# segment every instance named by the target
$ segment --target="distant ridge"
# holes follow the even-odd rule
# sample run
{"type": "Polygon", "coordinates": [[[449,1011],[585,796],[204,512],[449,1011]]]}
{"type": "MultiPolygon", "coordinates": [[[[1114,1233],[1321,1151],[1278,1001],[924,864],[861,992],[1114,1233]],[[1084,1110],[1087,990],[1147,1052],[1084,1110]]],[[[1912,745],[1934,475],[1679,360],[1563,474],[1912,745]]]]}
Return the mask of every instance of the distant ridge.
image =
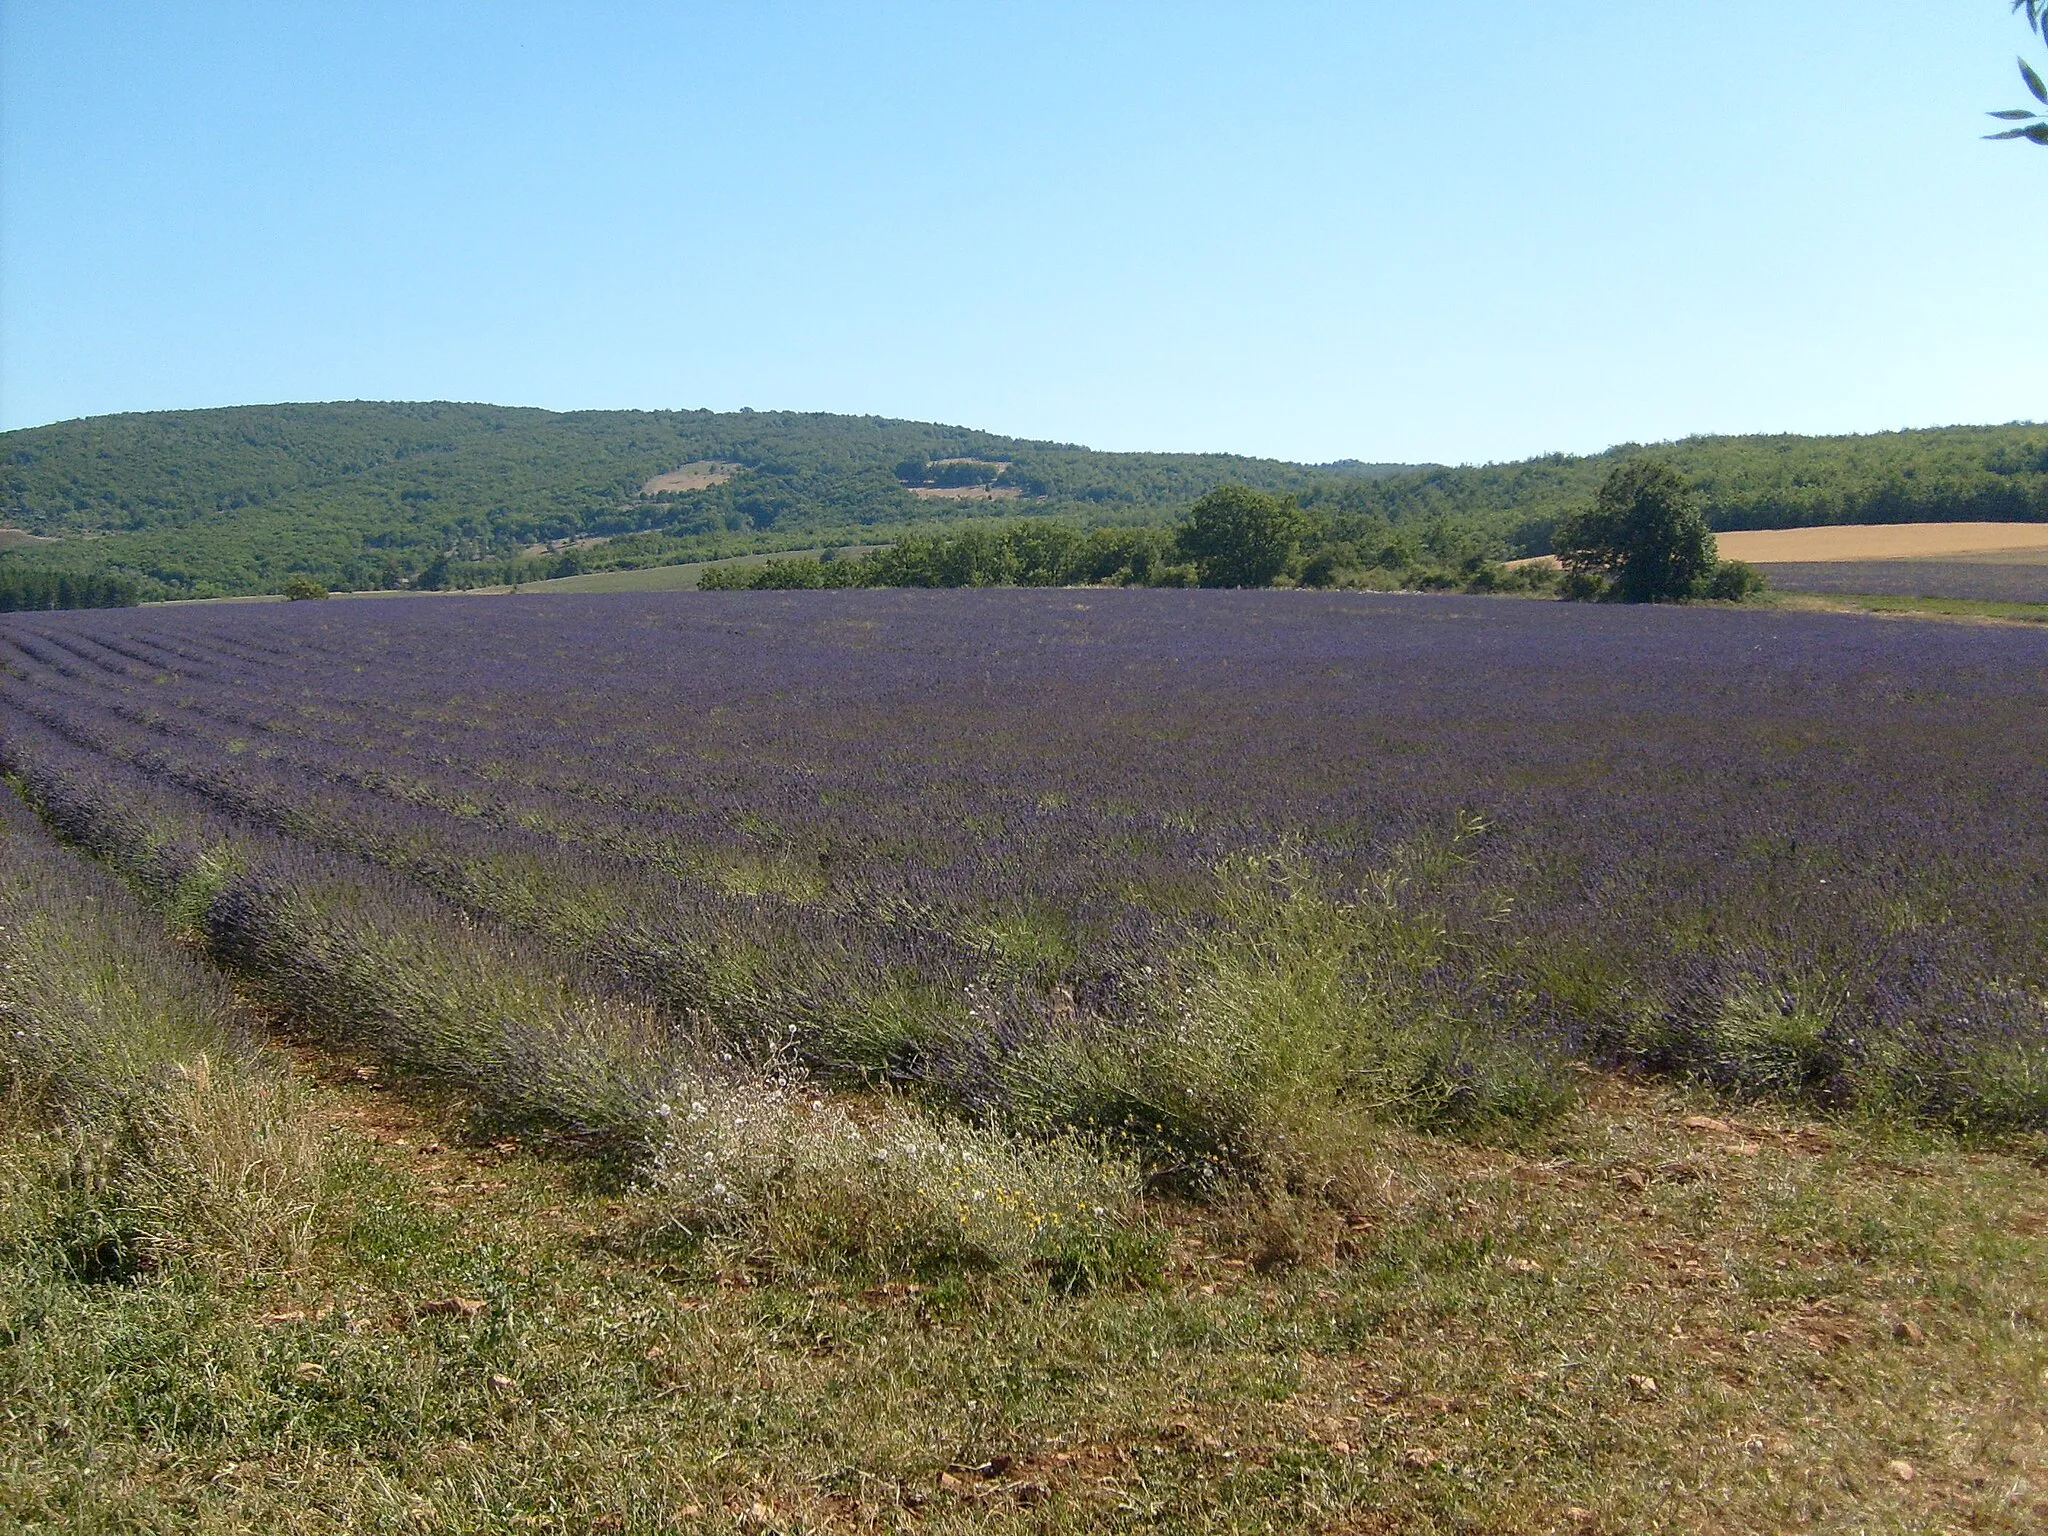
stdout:
{"type": "MultiPolygon", "coordinates": [[[[1059,517],[1090,524],[1160,522],[1223,480],[1294,494],[1311,508],[1398,524],[1442,519],[1483,532],[1507,554],[1540,553],[1557,516],[1586,500],[1608,465],[1641,447],[1477,467],[1294,463],[1224,454],[1116,453],[887,417],[765,411],[548,411],[467,403],[354,401],[121,414],[0,433],[0,524],[53,542],[0,539],[0,560],[40,568],[131,575],[156,596],[273,592],[295,571],[343,588],[465,578],[516,579],[608,564],[644,565],[779,548],[882,541],[962,516],[1059,517]]],[[[1746,528],[1841,522],[2048,520],[2048,426],[1947,428],[1856,437],[1701,437],[1656,447],[1704,488],[1717,527],[1746,528]]]]}

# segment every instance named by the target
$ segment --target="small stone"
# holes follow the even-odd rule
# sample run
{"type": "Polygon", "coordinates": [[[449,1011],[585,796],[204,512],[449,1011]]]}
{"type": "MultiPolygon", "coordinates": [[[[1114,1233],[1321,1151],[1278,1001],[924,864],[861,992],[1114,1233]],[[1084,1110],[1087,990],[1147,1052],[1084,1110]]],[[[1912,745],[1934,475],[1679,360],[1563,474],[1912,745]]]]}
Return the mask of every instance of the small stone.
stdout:
{"type": "Polygon", "coordinates": [[[1734,1128],[1728,1121],[1703,1115],[1696,1115],[1685,1118],[1684,1124],[1688,1129],[1724,1135],[1733,1133],[1734,1128]]]}
{"type": "Polygon", "coordinates": [[[1422,1447],[1411,1447],[1404,1451],[1402,1459],[1405,1464],[1414,1468],[1426,1468],[1433,1465],[1439,1458],[1433,1451],[1422,1447]]]}
{"type": "Polygon", "coordinates": [[[1916,1470],[1910,1462],[1902,1459],[1895,1459],[1887,1462],[1887,1471],[1896,1479],[1903,1482],[1910,1482],[1916,1478],[1916,1470]]]}
{"type": "Polygon", "coordinates": [[[1659,1385],[1653,1376],[1633,1374],[1626,1377],[1626,1383],[1632,1395],[1644,1400],[1656,1399],[1660,1394],[1659,1385]]]}
{"type": "Polygon", "coordinates": [[[1903,1343],[1918,1345],[1924,1342],[1924,1332],[1918,1325],[1909,1320],[1901,1320],[1895,1326],[1893,1332],[1896,1339],[1903,1343]]]}

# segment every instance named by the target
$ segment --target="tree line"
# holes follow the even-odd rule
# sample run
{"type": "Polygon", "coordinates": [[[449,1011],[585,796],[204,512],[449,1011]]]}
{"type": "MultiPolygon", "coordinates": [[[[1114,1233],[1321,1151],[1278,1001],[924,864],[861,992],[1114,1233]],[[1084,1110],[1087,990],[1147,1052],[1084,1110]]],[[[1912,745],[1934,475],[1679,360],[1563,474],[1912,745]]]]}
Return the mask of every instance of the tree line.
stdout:
{"type": "Polygon", "coordinates": [[[1765,589],[1761,574],[1741,562],[1719,560],[1698,489],[1667,463],[1646,458],[1619,465],[1603,481],[1591,505],[1572,512],[1556,529],[1557,564],[1509,567],[1484,548],[1463,549],[1449,532],[1433,554],[1421,543],[1371,537],[1371,525],[1306,508],[1296,499],[1241,485],[1222,485],[1198,499],[1172,528],[1084,529],[1041,520],[969,528],[953,534],[911,537],[856,558],[798,557],[711,568],[700,577],[701,590],[785,590],[863,587],[1118,586],[1262,588],[1277,585],[1483,592],[1553,592],[1568,599],[1655,602],[1697,599],[1748,601],[1765,589]]]}
{"type": "Polygon", "coordinates": [[[135,606],[141,599],[139,589],[133,581],[105,574],[53,572],[0,565],[0,612],[135,606]]]}

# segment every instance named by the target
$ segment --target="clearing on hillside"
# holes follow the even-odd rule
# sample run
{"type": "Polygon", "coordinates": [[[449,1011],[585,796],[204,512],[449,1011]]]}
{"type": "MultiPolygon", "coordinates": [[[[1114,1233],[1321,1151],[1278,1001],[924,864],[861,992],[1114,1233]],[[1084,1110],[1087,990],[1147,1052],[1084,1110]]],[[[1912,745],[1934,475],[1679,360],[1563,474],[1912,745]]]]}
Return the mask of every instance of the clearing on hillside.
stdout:
{"type": "Polygon", "coordinates": [[[1023,493],[1020,487],[1012,485],[964,485],[960,486],[914,486],[905,488],[914,496],[928,500],[1008,500],[1021,499],[1023,493]]]}
{"type": "Polygon", "coordinates": [[[642,497],[690,492],[711,488],[729,481],[744,467],[736,462],[717,460],[701,460],[685,464],[672,471],[651,478],[640,487],[642,497]]]}

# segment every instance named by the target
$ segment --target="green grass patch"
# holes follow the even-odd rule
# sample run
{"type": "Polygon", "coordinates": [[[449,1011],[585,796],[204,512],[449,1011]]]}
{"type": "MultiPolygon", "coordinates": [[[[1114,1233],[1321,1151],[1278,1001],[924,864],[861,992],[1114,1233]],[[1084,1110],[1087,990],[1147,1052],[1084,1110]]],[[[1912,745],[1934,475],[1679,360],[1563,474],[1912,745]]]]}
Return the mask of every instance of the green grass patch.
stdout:
{"type": "Polygon", "coordinates": [[[406,1096],[332,1071],[313,1089],[331,1139],[331,1178],[317,1241],[288,1273],[242,1279],[175,1265],[110,1286],[46,1263],[23,1234],[40,1220],[24,1131],[9,1132],[0,1201],[0,1487],[14,1528],[103,1531],[1033,1531],[1693,1532],[1703,1529],[2033,1532],[2046,1515],[2048,1195],[2025,1159],[1781,1118],[1712,1123],[1678,1095],[1600,1083],[1540,1156],[1385,1129],[1357,1143],[1349,1208],[1206,1210],[1159,1204],[1164,1272],[1148,1285],[991,1284],[968,1271],[877,1284],[867,1273],[781,1272],[755,1254],[650,1241],[646,1216],[659,1195],[588,1192],[516,1147],[463,1144],[406,1096]]]}
{"type": "Polygon", "coordinates": [[[2048,604],[1912,596],[1786,593],[1781,600],[1786,606],[1946,618],[1965,618],[2030,623],[2048,623],[2048,604]]]}

